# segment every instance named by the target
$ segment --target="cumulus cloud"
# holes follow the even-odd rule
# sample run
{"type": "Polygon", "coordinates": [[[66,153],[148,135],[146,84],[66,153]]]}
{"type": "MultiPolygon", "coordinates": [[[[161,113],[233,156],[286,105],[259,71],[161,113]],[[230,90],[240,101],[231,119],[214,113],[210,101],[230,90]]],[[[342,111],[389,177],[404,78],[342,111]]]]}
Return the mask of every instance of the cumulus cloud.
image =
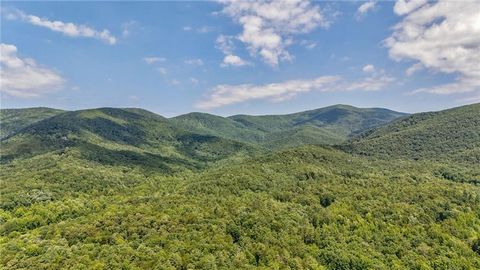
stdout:
{"type": "Polygon", "coordinates": [[[238,103],[254,100],[266,100],[276,102],[287,100],[292,98],[302,93],[310,92],[315,90],[324,92],[331,91],[353,91],[357,90],[368,91],[375,91],[381,89],[393,81],[394,78],[384,75],[379,76],[374,76],[351,82],[343,79],[339,76],[321,76],[313,79],[291,80],[283,82],[258,85],[251,84],[229,85],[219,85],[210,90],[203,101],[197,102],[196,107],[200,109],[211,109],[228,105],[238,103]]]}
{"type": "Polygon", "coordinates": [[[357,8],[357,13],[360,14],[364,14],[371,10],[375,8],[376,3],[373,1],[368,1],[359,6],[358,10],[357,8]]]}
{"type": "Polygon", "coordinates": [[[472,92],[479,93],[480,91],[480,1],[452,1],[442,0],[432,3],[422,0],[413,0],[409,1],[399,0],[394,7],[394,12],[404,18],[395,27],[392,35],[384,41],[389,50],[390,57],[396,60],[409,60],[415,62],[406,72],[409,76],[422,67],[435,72],[457,75],[457,79],[451,83],[416,90],[414,93],[425,92],[436,94],[446,94],[472,92]]]}
{"type": "Polygon", "coordinates": [[[226,55],[223,60],[222,67],[231,66],[235,66],[239,67],[241,66],[250,65],[250,63],[244,60],[238,56],[229,54],[231,55],[226,55]]]}
{"type": "Polygon", "coordinates": [[[18,10],[15,10],[10,13],[8,17],[11,19],[18,19],[30,23],[30,24],[46,28],[56,32],[59,32],[67,36],[74,37],[80,37],[93,38],[101,40],[106,43],[112,45],[116,44],[117,40],[110,32],[109,30],[97,30],[92,28],[85,25],[79,25],[72,23],[68,23],[60,21],[53,21],[33,15],[26,14],[22,11],[18,10]]]}
{"type": "Polygon", "coordinates": [[[221,35],[219,36],[218,36],[215,42],[215,47],[223,52],[225,56],[221,65],[223,67],[234,66],[238,66],[236,67],[242,66],[251,65],[251,63],[234,54],[235,47],[234,42],[234,36],[221,35]]]}
{"type": "Polygon", "coordinates": [[[0,62],[1,66],[0,73],[0,90],[8,95],[18,97],[25,98],[36,97],[59,89],[64,84],[64,79],[55,71],[39,65],[33,59],[27,58],[21,58],[16,55],[18,51],[16,46],[2,43],[0,46],[0,62]]]}
{"type": "Polygon", "coordinates": [[[166,58],[161,57],[151,56],[152,57],[147,57],[143,58],[144,61],[149,64],[153,64],[158,62],[162,62],[166,61],[166,58]]]}
{"type": "Polygon", "coordinates": [[[298,34],[302,34],[310,32],[318,27],[328,27],[329,23],[317,5],[313,5],[307,0],[293,0],[289,1],[285,0],[274,1],[270,0],[260,1],[242,1],[220,0],[225,6],[222,13],[231,17],[234,21],[242,26],[243,30],[236,38],[245,44],[252,56],[260,56],[263,61],[272,66],[277,66],[281,60],[289,60],[293,59],[287,49],[293,42],[293,37],[298,34]]]}
{"type": "Polygon", "coordinates": [[[375,67],[373,65],[369,64],[367,65],[365,65],[362,69],[363,71],[367,73],[371,73],[375,72],[375,67]]]}

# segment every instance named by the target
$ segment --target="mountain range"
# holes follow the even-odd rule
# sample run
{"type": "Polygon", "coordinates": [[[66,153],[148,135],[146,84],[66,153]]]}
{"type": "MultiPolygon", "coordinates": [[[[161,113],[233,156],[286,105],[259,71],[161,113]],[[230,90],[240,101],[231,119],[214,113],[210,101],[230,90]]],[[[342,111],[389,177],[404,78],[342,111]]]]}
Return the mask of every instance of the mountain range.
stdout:
{"type": "Polygon", "coordinates": [[[39,108],[0,110],[0,171],[0,264],[7,269],[284,269],[479,269],[480,262],[480,103],[441,111],[409,114],[378,108],[363,109],[345,105],[337,105],[293,114],[260,116],[240,115],[224,117],[203,113],[193,113],[167,118],[138,108],[103,108],[73,111],[39,108]]]}

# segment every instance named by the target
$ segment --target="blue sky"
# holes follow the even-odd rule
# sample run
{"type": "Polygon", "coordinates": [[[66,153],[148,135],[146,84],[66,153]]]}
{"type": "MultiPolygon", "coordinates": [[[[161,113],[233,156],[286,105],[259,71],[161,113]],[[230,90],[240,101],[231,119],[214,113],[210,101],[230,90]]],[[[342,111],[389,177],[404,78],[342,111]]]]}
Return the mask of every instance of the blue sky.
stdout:
{"type": "Polygon", "coordinates": [[[72,110],[99,107],[141,107],[168,117],[194,111],[201,111],[222,115],[245,114],[280,114],[312,109],[340,103],[363,107],[383,107],[406,112],[415,112],[444,109],[480,101],[480,37],[480,7],[477,1],[455,3],[442,1],[427,3],[421,0],[389,2],[312,2],[300,1],[289,3],[284,1],[268,2],[123,2],[2,2],[1,37],[2,49],[1,108],[45,106],[72,110]]]}

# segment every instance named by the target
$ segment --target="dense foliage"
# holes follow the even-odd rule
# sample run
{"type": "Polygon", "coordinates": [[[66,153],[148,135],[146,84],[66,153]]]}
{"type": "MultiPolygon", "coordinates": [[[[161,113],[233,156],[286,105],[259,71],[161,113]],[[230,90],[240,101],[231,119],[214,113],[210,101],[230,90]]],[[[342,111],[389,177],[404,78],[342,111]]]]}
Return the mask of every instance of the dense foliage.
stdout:
{"type": "MultiPolygon", "coordinates": [[[[209,134],[198,134],[183,129],[164,118],[139,109],[100,109],[65,113],[34,123],[1,142],[2,163],[0,167],[0,269],[348,269],[480,269],[480,165],[469,160],[437,158],[426,151],[416,160],[407,155],[380,155],[362,148],[362,155],[347,153],[332,147],[306,146],[274,151],[209,134]]],[[[465,143],[449,143],[451,154],[468,144],[474,152],[478,141],[469,135],[475,133],[478,127],[474,120],[455,125],[455,134],[466,134],[465,143]]],[[[427,116],[431,134],[443,134],[447,131],[433,124],[436,120],[451,125],[451,114],[470,112],[479,116],[470,106],[427,116]]],[[[399,126],[407,117],[363,136],[369,144],[371,134],[387,134],[389,129],[404,134],[424,128],[424,121],[417,121],[418,125],[399,126]]],[[[298,132],[308,134],[296,137],[288,135],[275,137],[276,145],[292,145],[309,143],[310,126],[303,126],[298,132]]],[[[422,141],[436,149],[436,139],[422,141]]],[[[398,153],[404,151],[397,142],[398,153]]]]}
{"type": "Polygon", "coordinates": [[[355,153],[385,157],[401,157],[415,159],[447,159],[459,161],[464,161],[476,164],[480,164],[480,104],[475,104],[437,112],[421,113],[399,119],[386,126],[373,130],[356,139],[349,145],[344,148],[355,153]]]}
{"type": "Polygon", "coordinates": [[[62,113],[64,111],[54,109],[40,107],[38,108],[16,109],[0,109],[0,139],[4,138],[17,132],[21,130],[21,129],[41,120],[51,117],[58,114],[62,113]]]}
{"type": "MultiPolygon", "coordinates": [[[[102,268],[182,269],[243,268],[261,266],[269,268],[352,269],[472,269],[480,267],[480,258],[476,250],[480,229],[480,187],[467,183],[454,182],[441,176],[442,164],[405,162],[397,164],[381,161],[361,159],[333,150],[316,147],[306,147],[267,155],[233,165],[224,164],[199,173],[185,172],[170,176],[122,166],[101,165],[78,158],[73,151],[60,155],[48,154],[35,158],[12,163],[2,171],[3,186],[1,200],[1,261],[5,268],[47,269],[56,268],[83,269],[102,268]]],[[[469,173],[479,180],[479,171],[469,173]]]]}
{"type": "Polygon", "coordinates": [[[16,158],[26,158],[52,151],[62,153],[71,148],[79,149],[84,158],[108,164],[124,164],[139,165],[147,163],[153,166],[161,166],[169,170],[178,167],[202,167],[207,163],[241,153],[254,151],[251,147],[243,143],[209,135],[200,135],[178,128],[170,123],[167,119],[144,110],[134,109],[103,108],[99,109],[66,112],[35,123],[10,136],[2,141],[1,155],[1,162],[7,163],[16,158]]]}
{"type": "Polygon", "coordinates": [[[192,113],[172,118],[171,122],[180,127],[201,134],[208,134],[250,143],[261,144],[269,148],[278,148],[296,146],[307,144],[325,144],[332,145],[344,142],[353,135],[385,124],[406,114],[378,108],[363,109],[345,105],[336,105],[319,109],[284,115],[251,116],[247,115],[237,115],[225,118],[203,113],[192,113]]]}

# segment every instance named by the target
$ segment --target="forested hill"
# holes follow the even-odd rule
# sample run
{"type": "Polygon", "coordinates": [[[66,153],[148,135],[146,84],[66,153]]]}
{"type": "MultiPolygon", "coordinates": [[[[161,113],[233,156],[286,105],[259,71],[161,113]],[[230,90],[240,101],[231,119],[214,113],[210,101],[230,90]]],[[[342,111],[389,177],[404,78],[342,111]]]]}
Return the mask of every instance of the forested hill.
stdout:
{"type": "Polygon", "coordinates": [[[174,168],[197,167],[208,162],[216,161],[245,151],[251,151],[251,147],[239,142],[209,135],[201,135],[189,132],[173,125],[165,118],[144,110],[136,109],[99,108],[95,109],[65,112],[43,120],[36,122],[1,140],[1,148],[2,162],[7,162],[20,158],[27,158],[53,151],[60,154],[77,151],[83,158],[107,164],[127,164],[162,169],[168,172],[174,168]]]}
{"type": "Polygon", "coordinates": [[[382,109],[358,109],[343,105],[283,116],[233,116],[228,118],[196,113],[169,119],[141,109],[104,108],[75,111],[46,113],[43,118],[23,120],[0,141],[0,269],[326,269],[330,270],[405,269],[480,269],[480,169],[478,161],[480,108],[477,104],[433,113],[425,113],[408,116],[382,109]],[[348,144],[332,146],[309,145],[341,142],[354,137],[348,144]]]}
{"type": "Polygon", "coordinates": [[[384,109],[362,109],[344,105],[336,105],[329,107],[287,115],[267,116],[256,116],[240,115],[229,117],[224,117],[201,113],[192,113],[168,119],[142,109],[103,108],[77,111],[66,111],[44,108],[1,110],[3,156],[10,158],[16,156],[31,156],[42,152],[65,147],[75,141],[92,142],[105,144],[116,144],[118,149],[127,150],[117,146],[121,145],[165,152],[169,152],[174,145],[185,144],[196,145],[203,140],[216,140],[215,147],[224,144],[238,144],[245,143],[268,148],[282,148],[308,144],[340,144],[353,135],[371,128],[383,125],[404,114],[384,109]]]}
{"type": "Polygon", "coordinates": [[[209,134],[251,143],[261,144],[270,148],[281,147],[288,147],[306,144],[339,144],[356,134],[372,128],[380,126],[406,114],[379,108],[364,109],[345,105],[335,105],[319,109],[284,115],[269,115],[261,116],[237,115],[225,118],[203,113],[192,113],[175,117],[171,119],[177,126],[202,134],[209,134]]]}
{"type": "Polygon", "coordinates": [[[38,108],[16,109],[0,109],[0,139],[4,138],[17,132],[23,128],[29,125],[39,121],[53,116],[59,114],[63,112],[62,110],[53,109],[49,108],[39,107],[38,108]]]}
{"type": "Polygon", "coordinates": [[[326,269],[331,270],[346,269],[480,269],[480,190],[477,185],[448,181],[436,173],[443,165],[427,162],[396,162],[366,159],[323,147],[308,146],[269,154],[209,168],[199,173],[184,173],[172,176],[159,174],[147,175],[124,164],[103,164],[66,154],[61,156],[50,153],[12,163],[0,170],[2,181],[0,203],[0,264],[5,269],[326,269]]]}
{"type": "Polygon", "coordinates": [[[465,161],[477,164],[480,164],[480,103],[469,105],[441,111],[414,114],[397,120],[392,122],[386,126],[374,129],[360,137],[354,139],[351,143],[343,148],[356,154],[380,156],[385,157],[396,157],[414,159],[447,159],[455,161],[465,161]]]}

